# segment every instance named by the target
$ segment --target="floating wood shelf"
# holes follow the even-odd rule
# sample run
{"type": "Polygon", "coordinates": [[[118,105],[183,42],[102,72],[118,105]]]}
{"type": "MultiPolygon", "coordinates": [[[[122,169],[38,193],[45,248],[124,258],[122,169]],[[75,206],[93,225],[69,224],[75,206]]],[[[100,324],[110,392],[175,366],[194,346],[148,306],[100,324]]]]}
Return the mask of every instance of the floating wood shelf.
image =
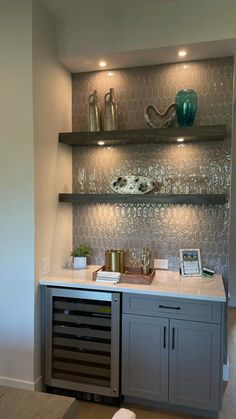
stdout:
{"type": "Polygon", "coordinates": [[[89,203],[125,203],[129,202],[134,203],[144,203],[169,204],[190,204],[199,205],[203,204],[208,205],[212,204],[217,205],[225,204],[227,201],[227,195],[225,194],[159,194],[147,194],[143,195],[127,194],[90,194],[68,193],[60,193],[59,196],[59,202],[69,202],[78,204],[89,203]]]}
{"type": "Polygon", "coordinates": [[[226,125],[208,125],[208,126],[178,127],[155,129],[118,130],[116,131],[92,132],[79,132],[59,133],[59,142],[72,146],[97,146],[99,141],[103,141],[105,146],[123,145],[130,144],[168,143],[175,143],[178,138],[184,138],[185,142],[219,141],[225,140],[226,132],[226,125]]]}

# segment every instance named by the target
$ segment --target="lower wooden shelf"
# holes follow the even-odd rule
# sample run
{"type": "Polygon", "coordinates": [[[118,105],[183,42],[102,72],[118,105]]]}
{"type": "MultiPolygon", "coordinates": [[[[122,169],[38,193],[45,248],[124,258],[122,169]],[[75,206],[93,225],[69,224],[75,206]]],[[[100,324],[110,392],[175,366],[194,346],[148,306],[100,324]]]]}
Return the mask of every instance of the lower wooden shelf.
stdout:
{"type": "Polygon", "coordinates": [[[59,202],[69,202],[78,204],[89,203],[125,203],[129,202],[134,203],[144,203],[169,204],[190,204],[199,205],[203,204],[208,205],[212,204],[215,205],[221,205],[227,202],[227,194],[147,194],[143,195],[127,194],[106,194],[68,193],[60,193],[59,196],[59,202]]]}

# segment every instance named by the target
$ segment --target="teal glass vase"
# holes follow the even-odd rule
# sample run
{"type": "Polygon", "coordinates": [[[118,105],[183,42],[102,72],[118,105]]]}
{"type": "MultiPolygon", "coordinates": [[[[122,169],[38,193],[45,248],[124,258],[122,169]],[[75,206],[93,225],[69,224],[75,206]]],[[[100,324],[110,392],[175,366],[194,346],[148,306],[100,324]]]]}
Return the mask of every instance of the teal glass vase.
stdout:
{"type": "Polygon", "coordinates": [[[187,89],[183,89],[185,90],[182,90],[177,93],[175,101],[176,105],[176,114],[178,123],[180,127],[183,127],[192,126],[195,118],[197,107],[197,93],[193,90],[187,89]]]}

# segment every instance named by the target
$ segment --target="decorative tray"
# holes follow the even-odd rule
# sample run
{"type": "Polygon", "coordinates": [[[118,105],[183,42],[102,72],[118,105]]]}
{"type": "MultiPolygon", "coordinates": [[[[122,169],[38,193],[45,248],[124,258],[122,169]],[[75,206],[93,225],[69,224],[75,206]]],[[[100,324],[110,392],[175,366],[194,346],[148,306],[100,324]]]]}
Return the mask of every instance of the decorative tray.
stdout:
{"type": "Polygon", "coordinates": [[[130,175],[128,176],[119,176],[111,181],[110,184],[111,189],[115,192],[121,194],[145,194],[149,192],[154,188],[155,184],[153,180],[149,177],[145,176],[130,175]]]}
{"type": "MultiPolygon", "coordinates": [[[[124,283],[139,284],[150,285],[152,282],[155,276],[155,270],[153,269],[150,270],[150,274],[146,275],[142,274],[141,269],[142,268],[126,267],[126,270],[124,274],[121,274],[119,282],[124,283]]],[[[93,280],[96,281],[98,271],[105,271],[105,266],[103,266],[97,270],[93,272],[93,280]]]]}

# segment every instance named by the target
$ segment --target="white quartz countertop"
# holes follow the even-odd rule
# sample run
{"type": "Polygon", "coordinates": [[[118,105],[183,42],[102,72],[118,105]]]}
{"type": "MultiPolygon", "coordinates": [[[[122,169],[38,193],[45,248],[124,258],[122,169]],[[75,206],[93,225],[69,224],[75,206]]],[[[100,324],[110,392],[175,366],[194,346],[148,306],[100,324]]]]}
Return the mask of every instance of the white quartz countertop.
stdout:
{"type": "Polygon", "coordinates": [[[221,275],[216,274],[211,278],[201,276],[199,277],[182,277],[178,272],[172,271],[157,270],[155,277],[151,285],[142,285],[123,283],[104,283],[93,281],[92,276],[93,271],[97,270],[100,267],[96,265],[90,265],[87,269],[81,270],[71,270],[65,269],[45,275],[42,275],[39,281],[40,285],[75,288],[88,289],[106,291],[111,291],[151,295],[182,298],[187,298],[199,300],[207,300],[225,302],[226,298],[222,277],[221,275]]]}

